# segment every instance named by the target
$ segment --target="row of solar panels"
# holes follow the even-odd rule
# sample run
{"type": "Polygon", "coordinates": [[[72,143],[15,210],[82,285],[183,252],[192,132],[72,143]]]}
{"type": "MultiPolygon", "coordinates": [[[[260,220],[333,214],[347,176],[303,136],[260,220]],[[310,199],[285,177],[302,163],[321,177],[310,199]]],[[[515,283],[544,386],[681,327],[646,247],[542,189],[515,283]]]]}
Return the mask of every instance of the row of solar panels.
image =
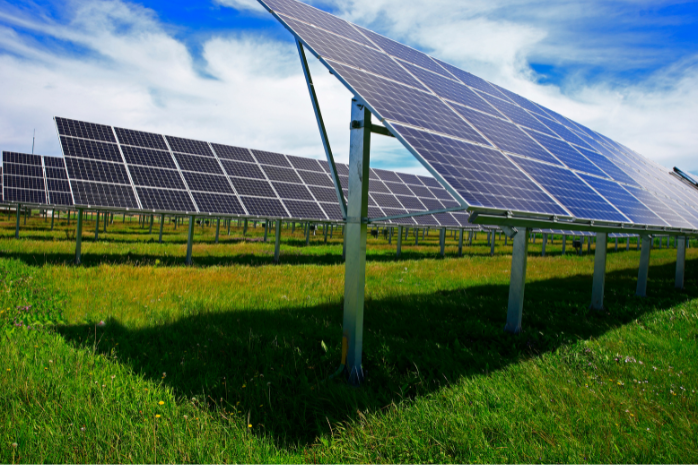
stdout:
{"type": "MultiPolygon", "coordinates": [[[[253,217],[287,218],[323,221],[343,221],[327,162],[311,159],[137,131],[60,118],[56,118],[64,158],[3,152],[3,190],[5,203],[43,204],[95,208],[110,208],[172,213],[197,213],[253,217]]],[[[369,183],[369,216],[375,218],[446,209],[459,206],[453,197],[432,178],[372,168],[369,183]]],[[[395,224],[479,228],[468,222],[468,212],[455,212],[396,219],[395,224]]],[[[348,165],[337,164],[341,185],[348,186],[348,165]]]]}
{"type": "Polygon", "coordinates": [[[295,0],[262,0],[262,4],[318,58],[425,166],[467,206],[513,213],[537,214],[606,222],[698,231],[698,193],[668,174],[666,170],[628,148],[545,107],[430,56],[295,0]]]}

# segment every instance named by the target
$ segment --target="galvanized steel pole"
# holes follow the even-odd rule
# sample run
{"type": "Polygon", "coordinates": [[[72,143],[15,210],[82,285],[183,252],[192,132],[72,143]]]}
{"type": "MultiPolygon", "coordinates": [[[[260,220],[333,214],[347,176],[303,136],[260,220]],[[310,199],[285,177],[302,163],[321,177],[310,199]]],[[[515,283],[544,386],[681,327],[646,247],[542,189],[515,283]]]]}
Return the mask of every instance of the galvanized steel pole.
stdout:
{"type": "Polygon", "coordinates": [[[515,334],[521,332],[522,313],[523,307],[526,276],[527,260],[530,230],[527,228],[519,228],[513,238],[513,247],[512,262],[510,278],[510,286],[508,307],[507,320],[504,330],[515,334]]]}
{"type": "Polygon", "coordinates": [[[364,306],[364,296],[366,264],[367,225],[364,221],[368,214],[368,199],[371,128],[371,115],[368,109],[353,99],[350,138],[349,175],[349,187],[345,236],[346,248],[345,283],[343,329],[343,362],[351,384],[360,384],[363,379],[362,357],[364,306]]]}
{"type": "Polygon", "coordinates": [[[187,267],[192,265],[192,257],[193,241],[194,225],[195,219],[194,221],[194,216],[190,216],[189,218],[188,237],[187,242],[186,263],[187,267]]]}
{"type": "Polygon", "coordinates": [[[651,251],[653,238],[649,235],[641,235],[641,240],[642,244],[640,262],[638,278],[636,291],[636,295],[640,297],[646,297],[649,267],[650,261],[650,253],[651,251]]]}
{"type": "Polygon", "coordinates": [[[81,265],[81,251],[82,233],[83,211],[78,209],[77,216],[76,241],[75,258],[75,265],[81,265]]]}
{"type": "Polygon", "coordinates": [[[675,285],[676,289],[683,289],[684,287],[685,264],[686,246],[686,237],[679,237],[676,247],[677,249],[677,259],[676,268],[675,285]]]}

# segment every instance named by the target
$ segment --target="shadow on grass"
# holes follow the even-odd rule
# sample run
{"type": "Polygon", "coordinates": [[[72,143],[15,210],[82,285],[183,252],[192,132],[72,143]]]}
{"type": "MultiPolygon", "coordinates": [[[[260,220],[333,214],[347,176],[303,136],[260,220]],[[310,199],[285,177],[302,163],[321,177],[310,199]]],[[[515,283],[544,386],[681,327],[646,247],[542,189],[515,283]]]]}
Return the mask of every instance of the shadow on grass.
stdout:
{"type": "Polygon", "coordinates": [[[696,276],[698,260],[687,261],[687,293],[673,290],[674,265],[652,266],[649,298],[635,298],[636,269],[608,273],[606,281],[606,302],[609,312],[588,312],[592,277],[585,275],[528,283],[522,333],[515,336],[503,333],[509,287],[505,285],[483,285],[429,294],[409,293],[379,300],[365,301],[364,367],[367,379],[360,389],[350,387],[340,379],[325,381],[340,361],[342,304],[298,306],[278,309],[246,309],[209,313],[205,307],[182,306],[180,319],[144,329],[129,330],[116,321],[108,321],[105,327],[78,325],[57,328],[69,343],[92,348],[96,336],[98,351],[109,355],[114,350],[121,363],[126,363],[147,379],[169,385],[182,397],[196,396],[211,407],[237,411],[257,434],[273,436],[281,446],[306,445],[344,422],[360,419],[360,411],[377,411],[391,404],[423,396],[464,379],[478,377],[560,348],[569,364],[588,365],[585,356],[565,347],[577,341],[596,338],[617,327],[630,323],[645,313],[669,308],[698,295],[696,276]]]}

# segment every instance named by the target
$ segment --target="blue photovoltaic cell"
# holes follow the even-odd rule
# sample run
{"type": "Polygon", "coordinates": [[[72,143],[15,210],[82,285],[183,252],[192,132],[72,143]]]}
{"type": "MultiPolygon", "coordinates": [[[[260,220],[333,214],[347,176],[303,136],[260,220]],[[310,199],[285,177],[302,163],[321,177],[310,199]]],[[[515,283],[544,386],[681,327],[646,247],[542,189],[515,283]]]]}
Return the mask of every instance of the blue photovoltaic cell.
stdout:
{"type": "Polygon", "coordinates": [[[132,187],[128,185],[109,184],[103,183],[85,182],[77,180],[71,180],[71,184],[75,205],[126,208],[131,208],[135,209],[139,208],[132,187]]]}
{"type": "Polygon", "coordinates": [[[96,181],[115,184],[131,184],[127,173],[123,164],[120,164],[83,159],[79,160],[67,156],[66,161],[67,169],[70,174],[70,179],[75,179],[89,181],[96,181]]]}
{"type": "Polygon", "coordinates": [[[232,160],[252,163],[256,163],[249,150],[250,149],[212,143],[212,146],[218,157],[224,160],[232,160]]]}
{"type": "Polygon", "coordinates": [[[48,167],[44,170],[46,170],[46,175],[47,179],[67,179],[66,170],[64,165],[62,168],[58,168],[48,167]]]}
{"type": "Polygon", "coordinates": [[[43,177],[39,178],[22,176],[6,176],[4,183],[5,187],[10,188],[15,188],[33,190],[43,190],[45,187],[45,185],[43,177]]]}
{"type": "Polygon", "coordinates": [[[332,180],[325,174],[313,172],[303,171],[298,172],[305,184],[310,185],[330,187],[334,187],[332,180]]]}
{"type": "Polygon", "coordinates": [[[611,203],[615,206],[632,221],[639,224],[649,224],[660,225],[665,222],[649,209],[620,185],[614,182],[601,179],[583,174],[579,175],[593,188],[611,203]]]}
{"type": "Polygon", "coordinates": [[[405,209],[411,212],[414,211],[425,211],[426,209],[417,197],[413,197],[400,195],[396,195],[396,197],[405,209]]]}
{"type": "Polygon", "coordinates": [[[66,157],[77,157],[90,159],[117,162],[121,163],[123,161],[117,145],[89,140],[76,139],[67,137],[61,137],[61,141],[63,152],[66,157]]]}
{"type": "Polygon", "coordinates": [[[413,195],[412,191],[404,184],[402,182],[396,183],[384,182],[385,185],[391,193],[396,194],[411,196],[413,195]]]}
{"type": "Polygon", "coordinates": [[[519,169],[499,152],[479,146],[413,129],[396,125],[396,129],[402,134],[410,145],[425,158],[437,171],[447,173],[443,168],[447,159],[460,165],[463,169],[460,178],[449,175],[451,186],[471,205],[516,211],[546,213],[561,215],[567,214],[550,197],[537,186],[519,169]]]}
{"type": "Polygon", "coordinates": [[[435,178],[420,176],[418,176],[419,179],[425,186],[430,187],[435,187],[439,188],[443,187],[435,178]]]}
{"type": "Polygon", "coordinates": [[[61,170],[65,171],[65,166],[63,158],[64,157],[46,156],[44,158],[44,162],[45,168],[57,168],[61,170]]]}
{"type": "Polygon", "coordinates": [[[171,153],[167,151],[154,150],[125,146],[121,146],[127,165],[137,165],[173,169],[177,169],[176,165],[173,160],[171,153]]]}
{"type": "Polygon", "coordinates": [[[523,108],[536,114],[545,116],[545,113],[536,105],[532,102],[525,98],[515,93],[501,87],[493,85],[495,87],[510,100],[515,103],[519,106],[523,108]]]}
{"type": "Polygon", "coordinates": [[[343,217],[339,206],[336,202],[334,203],[321,203],[319,204],[322,208],[330,220],[338,221],[342,221],[343,217]]]}
{"type": "Polygon", "coordinates": [[[577,218],[590,219],[595,219],[618,222],[629,222],[626,218],[615,210],[611,205],[593,191],[569,170],[518,158],[516,162],[532,177],[549,192],[577,218]]]}
{"type": "Polygon", "coordinates": [[[372,73],[380,75],[417,88],[423,88],[419,83],[393,60],[389,56],[374,49],[366,47],[341,37],[292,19],[282,15],[281,17],[309,46],[313,50],[323,58],[358,67],[372,73]]]}
{"type": "Polygon", "coordinates": [[[301,170],[313,171],[323,173],[325,172],[318,162],[318,160],[312,159],[293,156],[287,156],[287,158],[296,169],[301,170]]]}
{"type": "Polygon", "coordinates": [[[92,123],[69,120],[64,118],[56,117],[55,119],[57,126],[59,135],[63,135],[109,142],[116,142],[111,127],[92,123]]]}
{"type": "Polygon", "coordinates": [[[271,187],[268,181],[264,180],[256,180],[230,177],[230,178],[239,196],[253,196],[262,197],[277,198],[277,196],[271,187]]]}
{"type": "Polygon", "coordinates": [[[121,145],[123,144],[140,147],[163,150],[168,150],[168,148],[162,136],[162,135],[127,129],[119,128],[114,128],[121,145]]]}
{"type": "Polygon", "coordinates": [[[579,136],[565,126],[562,125],[552,120],[545,118],[541,118],[542,122],[552,130],[556,134],[566,141],[577,145],[583,148],[590,149],[592,148],[579,136]]]}
{"type": "Polygon", "coordinates": [[[252,150],[255,157],[260,164],[267,165],[275,166],[279,167],[292,168],[292,166],[284,155],[279,153],[269,152],[258,150],[252,150]]]}
{"type": "MultiPolygon", "coordinates": [[[[373,170],[380,180],[390,182],[401,182],[401,180],[395,172],[381,169],[373,169],[373,170]]],[[[368,183],[371,184],[373,183],[368,183]]]]}
{"type": "Polygon", "coordinates": [[[403,173],[397,173],[402,182],[411,186],[414,185],[419,186],[423,186],[423,185],[417,176],[415,175],[403,173]]]}
{"type": "Polygon", "coordinates": [[[598,176],[609,177],[600,170],[586,158],[566,142],[556,138],[550,137],[531,131],[527,131],[529,135],[535,139],[544,147],[562,162],[571,169],[581,171],[598,176]]]}
{"type": "Polygon", "coordinates": [[[378,205],[382,208],[388,207],[389,208],[402,208],[402,205],[397,199],[394,195],[388,194],[375,193],[371,193],[370,195],[378,205]]]}
{"type": "Polygon", "coordinates": [[[47,179],[47,187],[50,192],[70,192],[70,186],[68,180],[47,179]]]}
{"type": "Polygon", "coordinates": [[[617,166],[605,157],[597,153],[581,148],[577,148],[581,153],[614,180],[634,186],[640,186],[637,182],[617,166]]]}
{"type": "Polygon", "coordinates": [[[329,188],[313,186],[308,186],[308,188],[318,202],[322,202],[337,203],[338,199],[336,191],[334,188],[329,188]]]}
{"type": "Polygon", "coordinates": [[[324,212],[317,203],[292,200],[284,200],[285,205],[292,217],[302,219],[315,219],[326,220],[324,212]]]}
{"type": "Polygon", "coordinates": [[[193,192],[192,194],[199,209],[199,211],[211,213],[238,215],[244,215],[245,213],[243,208],[240,202],[236,196],[220,194],[199,192],[193,192]]]}
{"type": "Polygon", "coordinates": [[[272,181],[277,181],[295,183],[300,183],[302,182],[300,178],[293,169],[282,168],[271,166],[263,166],[263,170],[266,174],[268,179],[272,181]]]}
{"type": "Polygon", "coordinates": [[[350,24],[330,14],[307,5],[300,2],[281,0],[264,0],[264,2],[271,10],[299,19],[301,19],[316,26],[369,46],[375,46],[369,41],[350,24]]]}
{"type": "Polygon", "coordinates": [[[172,151],[190,154],[200,155],[210,157],[214,156],[209,146],[206,142],[182,138],[170,136],[165,136],[168,142],[172,151]]]}
{"type": "MultiPolygon", "coordinates": [[[[372,193],[376,192],[377,193],[384,193],[388,194],[391,191],[387,188],[386,184],[381,181],[377,180],[369,180],[369,192],[372,193]]],[[[342,185],[348,185],[348,179],[344,179],[342,182],[342,185]]]]}
{"type": "Polygon", "coordinates": [[[276,199],[266,198],[248,197],[242,196],[240,198],[250,215],[265,217],[280,217],[284,218],[289,216],[282,204],[280,200],[276,199]]]}
{"type": "Polygon", "coordinates": [[[638,199],[656,214],[672,227],[679,228],[692,228],[691,224],[685,220],[651,193],[639,188],[628,186],[624,186],[632,195],[638,199]]]}
{"type": "Polygon", "coordinates": [[[226,172],[229,176],[240,177],[244,177],[258,179],[266,179],[259,165],[255,164],[239,162],[235,162],[227,160],[221,160],[226,172]]]}
{"type": "Polygon", "coordinates": [[[463,215],[457,216],[459,217],[465,219],[463,223],[459,222],[456,215],[449,213],[439,213],[432,216],[443,226],[450,226],[457,227],[461,225],[465,226],[468,215],[463,215]]]}
{"type": "Polygon", "coordinates": [[[423,186],[418,186],[410,185],[409,187],[412,192],[418,197],[433,198],[433,195],[429,189],[423,186]]]}
{"type": "Polygon", "coordinates": [[[515,123],[526,127],[549,135],[554,137],[554,133],[537,119],[533,115],[517,105],[509,103],[503,100],[483,94],[483,98],[485,99],[502,114],[515,123]]]}
{"type": "Polygon", "coordinates": [[[199,173],[187,172],[186,171],[182,173],[187,183],[189,190],[223,194],[234,194],[227,177],[219,175],[212,175],[199,173]]]}
{"type": "Polygon", "coordinates": [[[456,110],[467,119],[491,141],[502,150],[559,165],[559,162],[542,148],[521,129],[513,124],[460,106],[456,106],[456,110]]]}
{"type": "Polygon", "coordinates": [[[417,65],[421,67],[450,78],[452,76],[432,59],[427,55],[421,52],[375,33],[367,29],[358,27],[359,30],[381,49],[388,54],[410,63],[417,65]]]}
{"type": "Polygon", "coordinates": [[[465,84],[473,88],[501,98],[505,98],[501,92],[488,82],[472,74],[457,68],[444,62],[435,59],[435,61],[447,70],[452,75],[465,84]]]}
{"type": "Polygon", "coordinates": [[[196,209],[188,193],[184,191],[157,189],[141,187],[136,187],[138,194],[144,209],[148,210],[165,211],[190,212],[196,212],[196,209]]]}
{"type": "Polygon", "coordinates": [[[13,163],[9,163],[5,160],[5,176],[25,176],[39,178],[43,178],[43,173],[40,165],[38,166],[26,165],[13,163]]]}
{"type": "Polygon", "coordinates": [[[41,167],[41,156],[37,155],[26,154],[14,152],[7,152],[3,151],[3,164],[10,163],[30,166],[41,167]]]}
{"type": "Polygon", "coordinates": [[[408,70],[420,80],[426,86],[439,96],[454,102],[464,105],[498,116],[500,116],[497,111],[475,92],[466,86],[451,79],[448,79],[412,65],[405,64],[408,70]]]}
{"type": "Polygon", "coordinates": [[[178,171],[155,168],[150,168],[139,166],[130,166],[129,170],[133,181],[136,186],[154,187],[176,189],[186,189],[178,171]]]}
{"type": "MultiPolygon", "coordinates": [[[[301,184],[292,184],[280,182],[273,182],[274,189],[275,189],[281,199],[304,200],[311,201],[315,199],[308,190],[308,188],[301,184]]],[[[336,194],[334,198],[336,201],[336,194]]]]}
{"type": "Polygon", "coordinates": [[[50,203],[53,205],[68,206],[73,205],[72,195],[68,192],[57,192],[49,191],[50,199],[50,203]]]}
{"type": "Polygon", "coordinates": [[[44,190],[34,190],[18,189],[4,186],[4,201],[7,202],[41,204],[46,204],[46,196],[44,190]]]}
{"type": "Polygon", "coordinates": [[[428,211],[436,211],[444,209],[444,207],[440,201],[435,198],[420,198],[420,200],[425,206],[428,211]]]}
{"type": "Polygon", "coordinates": [[[195,155],[188,155],[181,153],[174,153],[181,170],[213,174],[218,174],[222,175],[224,174],[218,162],[215,158],[195,155]]]}
{"type": "Polygon", "coordinates": [[[332,62],[331,64],[354,89],[368,102],[372,105],[380,117],[452,135],[483,144],[490,144],[483,138],[454,112],[434,95],[425,93],[379,77],[370,75],[361,71],[332,62]]]}

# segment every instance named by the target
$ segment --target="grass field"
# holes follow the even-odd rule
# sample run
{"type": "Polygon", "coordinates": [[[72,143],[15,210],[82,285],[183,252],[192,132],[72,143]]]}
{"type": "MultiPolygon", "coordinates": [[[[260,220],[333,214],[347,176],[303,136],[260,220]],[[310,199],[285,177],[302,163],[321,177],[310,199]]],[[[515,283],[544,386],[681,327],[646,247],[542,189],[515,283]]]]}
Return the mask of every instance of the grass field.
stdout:
{"type": "Polygon", "coordinates": [[[514,336],[503,333],[512,249],[499,241],[493,258],[482,234],[456,258],[457,242],[450,237],[443,260],[438,255],[438,234],[434,231],[415,247],[413,238],[404,242],[401,260],[383,238],[368,239],[364,351],[365,384],[356,389],[331,376],[340,361],[343,283],[342,248],[339,233],[326,245],[318,234],[307,248],[301,229],[283,231],[280,266],[273,265],[273,241],[262,243],[262,228],[250,229],[244,241],[241,229],[221,230],[220,244],[214,244],[214,227],[196,227],[193,267],[184,267],[186,228],[166,224],[163,245],[135,221],[123,223],[120,216],[94,242],[94,223],[84,223],[83,267],[72,267],[75,222],[57,221],[53,232],[48,221],[35,216],[22,226],[20,240],[14,240],[14,217],[1,215],[0,232],[0,462],[609,462],[698,463],[698,372],[698,249],[687,250],[686,291],[674,291],[675,249],[654,249],[647,299],[634,297],[639,251],[609,248],[605,312],[588,312],[594,254],[562,256],[559,238],[540,257],[540,240],[530,246],[523,333],[514,336]]]}

